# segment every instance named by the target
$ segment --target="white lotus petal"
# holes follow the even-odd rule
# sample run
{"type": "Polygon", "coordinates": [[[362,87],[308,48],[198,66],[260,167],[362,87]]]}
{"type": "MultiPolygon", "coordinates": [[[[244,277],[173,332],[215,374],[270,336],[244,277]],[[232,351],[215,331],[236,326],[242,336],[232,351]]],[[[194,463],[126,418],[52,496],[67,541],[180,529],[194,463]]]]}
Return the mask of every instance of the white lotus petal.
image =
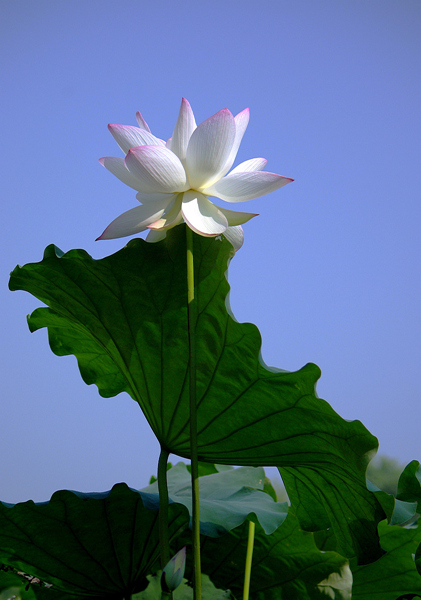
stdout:
{"type": "Polygon", "coordinates": [[[178,118],[172,135],[170,148],[178,157],[185,165],[186,153],[189,141],[193,132],[196,128],[196,124],[193,112],[189,103],[184,97],[183,97],[178,118]]]}
{"type": "Polygon", "coordinates": [[[191,188],[198,189],[209,186],[218,180],[224,168],[232,149],[235,137],[235,123],[234,118],[228,109],[223,109],[200,124],[195,130],[191,136],[187,149],[186,158],[186,166],[191,188]]]}
{"type": "Polygon", "coordinates": [[[137,191],[137,199],[142,205],[125,213],[113,221],[98,239],[103,239],[126,236],[150,228],[147,241],[156,241],[165,237],[165,231],[183,221],[196,233],[206,236],[225,235],[237,249],[242,245],[244,237],[241,225],[254,217],[255,213],[237,212],[214,206],[207,196],[216,196],[228,202],[239,202],[253,199],[276,190],[294,180],[276,174],[263,171],[267,161],[261,157],[242,162],[226,176],[234,161],[249,121],[249,108],[234,117],[228,109],[223,109],[196,127],[193,112],[187,100],[183,98],[173,134],[166,142],[152,135],[149,127],[138,111],[136,116],[139,127],[110,124],[108,128],[126,155],[125,159],[110,157],[100,159],[101,163],[120,180],[137,191]]]}
{"type": "Polygon", "coordinates": [[[225,231],[223,235],[233,246],[236,252],[241,248],[244,242],[244,232],[241,226],[234,226],[232,227],[228,227],[226,231],[225,231]]]}
{"type": "Polygon", "coordinates": [[[104,157],[98,160],[103,166],[124,183],[129,186],[136,190],[139,190],[139,182],[135,176],[130,173],[126,167],[125,162],[123,158],[115,157],[104,157]]]}
{"type": "Polygon", "coordinates": [[[150,145],[130,149],[126,157],[125,162],[128,169],[139,181],[139,191],[146,193],[172,193],[185,191],[189,187],[187,181],[186,173],[183,166],[177,156],[164,146],[156,146],[150,145]]]}
{"type": "Polygon", "coordinates": [[[229,210],[224,208],[218,207],[220,211],[224,214],[228,222],[229,226],[238,226],[243,224],[255,217],[259,214],[245,212],[235,211],[229,210]]]}
{"type": "Polygon", "coordinates": [[[148,234],[145,239],[145,241],[149,243],[153,243],[158,242],[166,238],[166,231],[164,231],[150,230],[148,234]]]}
{"type": "Polygon", "coordinates": [[[182,212],[184,219],[189,227],[194,231],[200,235],[208,237],[218,235],[225,232],[228,226],[228,222],[223,213],[202,194],[194,191],[189,191],[184,194],[182,204],[182,212]]]}
{"type": "Polygon", "coordinates": [[[140,128],[150,132],[150,129],[146,122],[139,111],[137,111],[136,116],[136,118],[140,128]]]}
{"type": "Polygon", "coordinates": [[[217,182],[210,188],[206,190],[206,194],[216,196],[228,202],[241,202],[256,198],[269,193],[293,181],[293,179],[288,178],[272,173],[262,171],[230,174],[217,182]]]}
{"type": "Polygon", "coordinates": [[[151,230],[162,231],[166,231],[182,223],[183,223],[183,216],[181,211],[178,211],[176,215],[172,213],[171,216],[173,218],[167,218],[165,214],[159,219],[147,227],[151,230]]]}
{"type": "Polygon", "coordinates": [[[250,109],[246,108],[234,118],[236,129],[234,142],[230,152],[229,156],[222,172],[220,175],[221,177],[227,173],[231,167],[235,159],[242,139],[248,124],[249,120],[249,110],[250,109]]]}
{"type": "Polygon", "coordinates": [[[169,205],[172,200],[176,198],[177,194],[150,193],[147,194],[139,192],[136,196],[136,199],[142,204],[159,203],[163,201],[167,200],[169,205]]]}
{"type": "Polygon", "coordinates": [[[109,124],[108,127],[111,133],[124,153],[126,155],[131,148],[146,145],[160,145],[164,146],[165,142],[156,137],[148,131],[146,130],[131,126],[126,126],[114,124],[109,124]]]}
{"type": "Polygon", "coordinates": [[[159,206],[141,205],[127,211],[112,221],[97,240],[120,238],[144,231],[149,225],[161,217],[167,205],[161,205],[159,206]]]}
{"type": "Polygon", "coordinates": [[[166,230],[170,229],[183,222],[183,216],[181,212],[181,206],[182,202],[183,194],[178,194],[175,199],[175,200],[170,203],[161,218],[154,222],[148,226],[149,229],[160,230],[166,230]]]}
{"type": "Polygon", "coordinates": [[[241,172],[246,172],[259,171],[263,170],[267,163],[267,160],[263,158],[253,158],[255,159],[250,159],[241,163],[233,169],[230,173],[230,175],[234,173],[241,172]]]}

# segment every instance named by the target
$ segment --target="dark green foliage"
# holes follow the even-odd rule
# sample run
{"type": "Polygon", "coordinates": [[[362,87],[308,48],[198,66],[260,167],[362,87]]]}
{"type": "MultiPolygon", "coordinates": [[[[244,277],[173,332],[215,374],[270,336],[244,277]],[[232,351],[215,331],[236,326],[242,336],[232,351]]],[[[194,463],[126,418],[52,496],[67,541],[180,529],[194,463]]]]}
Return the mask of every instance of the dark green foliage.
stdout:
{"type": "MultiPolygon", "coordinates": [[[[297,519],[290,513],[284,524],[275,532],[268,537],[257,523],[253,561],[250,596],[252,600],[276,600],[285,599],[310,600],[322,598],[317,586],[333,573],[340,573],[347,564],[347,559],[334,552],[322,552],[317,549],[312,535],[300,530],[297,519]]],[[[244,524],[222,538],[205,538],[202,547],[202,571],[209,575],[217,588],[230,589],[237,598],[242,598],[244,569],[248,532],[248,523],[244,524]]]]}
{"type": "Polygon", "coordinates": [[[415,501],[419,503],[417,508],[420,508],[421,500],[421,467],[418,461],[414,460],[406,466],[399,479],[398,486],[398,498],[405,501],[415,501]]]}
{"type": "MultiPolygon", "coordinates": [[[[280,467],[291,499],[297,506],[297,514],[303,527],[312,530],[332,527],[337,537],[338,551],[347,556],[357,556],[363,564],[381,556],[376,529],[377,522],[385,516],[374,495],[368,492],[365,485],[365,470],[370,456],[377,446],[377,441],[359,421],[347,422],[315,394],[315,384],[320,375],[319,367],[310,364],[293,373],[267,368],[260,360],[261,336],[254,325],[237,323],[228,312],[226,302],[229,288],[225,275],[232,248],[228,241],[194,235],[195,275],[198,317],[196,331],[197,351],[198,458],[205,462],[236,465],[274,465],[280,467]]],[[[161,444],[174,454],[189,458],[188,345],[187,339],[185,225],[172,229],[163,242],[151,245],[137,238],[115,254],[97,261],[80,249],[64,254],[49,246],[42,262],[15,268],[9,287],[28,291],[47,304],[49,308],[39,308],[28,318],[31,331],[47,326],[52,351],[58,355],[75,354],[84,382],[97,385],[102,396],[109,397],[125,391],[138,402],[161,444]]]]}
{"type": "Polygon", "coordinates": [[[421,594],[421,578],[417,572],[416,566],[413,557],[417,547],[421,541],[421,531],[420,527],[405,528],[397,526],[391,526],[383,521],[379,526],[382,547],[388,552],[381,559],[372,564],[359,567],[353,569],[354,582],[352,600],[370,600],[377,598],[384,600],[397,600],[400,596],[408,594],[421,594]]]}
{"type": "MultiPolygon", "coordinates": [[[[54,585],[49,589],[37,584],[31,586],[38,597],[52,599],[65,597],[106,599],[123,598],[142,589],[147,584],[146,576],[158,568],[159,550],[158,513],[145,508],[141,494],[128,488],[125,484],[116,484],[111,491],[100,494],[85,494],[67,491],[56,492],[48,503],[36,503],[30,501],[14,505],[0,504],[0,562],[54,585]]],[[[185,508],[173,503],[169,508],[169,520],[170,538],[176,538],[188,525],[189,517],[185,508]]]]}

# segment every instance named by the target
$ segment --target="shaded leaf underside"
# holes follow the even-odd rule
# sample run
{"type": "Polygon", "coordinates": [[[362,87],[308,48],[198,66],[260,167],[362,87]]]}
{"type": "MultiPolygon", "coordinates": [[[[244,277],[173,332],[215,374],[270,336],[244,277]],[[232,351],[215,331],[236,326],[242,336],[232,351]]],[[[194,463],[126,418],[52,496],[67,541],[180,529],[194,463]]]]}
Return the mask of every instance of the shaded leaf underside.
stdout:
{"type": "MultiPolygon", "coordinates": [[[[159,555],[158,511],[147,510],[142,500],[142,495],[123,484],[116,484],[110,492],[88,494],[66,491],[55,492],[49,502],[37,503],[30,501],[13,505],[8,505],[0,502],[0,561],[39,578],[54,586],[50,589],[34,588],[37,595],[54,598],[64,593],[77,598],[122,598],[142,589],[146,582],[146,576],[156,568],[159,555]]],[[[176,538],[188,525],[189,518],[187,510],[180,505],[172,504],[169,508],[169,539],[176,538]]]]}
{"type": "MultiPolygon", "coordinates": [[[[346,559],[335,552],[322,552],[317,549],[311,534],[301,531],[296,518],[290,513],[284,524],[270,536],[265,535],[260,525],[256,524],[255,543],[253,555],[250,597],[254,600],[276,600],[283,598],[306,600],[323,597],[317,590],[317,585],[333,573],[339,573],[347,563],[346,559]]],[[[242,598],[244,570],[244,561],[248,539],[248,523],[244,524],[222,538],[206,538],[202,550],[202,570],[209,575],[216,587],[231,590],[237,598],[242,598]]],[[[187,574],[192,576],[188,568],[187,574]]],[[[187,538],[183,535],[187,544],[187,538]]]]}

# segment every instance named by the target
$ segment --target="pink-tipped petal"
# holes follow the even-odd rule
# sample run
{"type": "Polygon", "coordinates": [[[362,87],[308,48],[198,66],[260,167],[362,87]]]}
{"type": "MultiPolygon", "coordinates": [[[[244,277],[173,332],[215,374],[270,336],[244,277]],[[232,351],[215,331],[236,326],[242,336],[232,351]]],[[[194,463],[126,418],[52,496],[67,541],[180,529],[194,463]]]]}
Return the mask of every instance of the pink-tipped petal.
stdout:
{"type": "Polygon", "coordinates": [[[179,158],[185,165],[186,153],[190,138],[196,128],[196,124],[193,112],[189,103],[184,97],[182,101],[178,117],[171,140],[170,148],[179,158]]]}
{"type": "Polygon", "coordinates": [[[267,160],[263,158],[257,158],[253,159],[250,159],[241,163],[233,169],[230,173],[231,176],[234,173],[259,171],[263,170],[267,163],[267,160]]]}
{"type": "Polygon", "coordinates": [[[139,183],[137,179],[129,172],[126,166],[123,158],[115,157],[104,157],[98,160],[102,165],[121,181],[130,187],[138,191],[139,189],[139,183]]]}
{"type": "Polygon", "coordinates": [[[163,146],[154,146],[150,145],[130,149],[126,157],[125,162],[128,169],[139,182],[139,191],[146,193],[172,193],[185,191],[189,187],[187,181],[186,173],[183,166],[177,156],[171,151],[163,146]]]}
{"type": "Polygon", "coordinates": [[[224,208],[218,207],[221,212],[223,213],[227,220],[229,226],[238,226],[243,224],[255,217],[259,214],[245,212],[235,211],[229,210],[224,208]]]}
{"type": "Polygon", "coordinates": [[[240,112],[234,119],[236,129],[234,142],[230,153],[221,176],[225,175],[229,170],[234,162],[241,142],[244,134],[249,122],[249,107],[240,112]]]}
{"type": "Polygon", "coordinates": [[[137,111],[136,114],[136,118],[140,128],[149,132],[150,132],[150,129],[148,125],[144,119],[139,111],[137,111]]]}
{"type": "Polygon", "coordinates": [[[185,221],[191,229],[200,235],[208,237],[219,235],[224,233],[228,226],[228,222],[224,214],[203,195],[194,191],[188,191],[183,195],[182,209],[182,213],[185,221]]]}
{"type": "Polygon", "coordinates": [[[149,225],[160,218],[164,212],[166,206],[159,206],[141,205],[127,211],[112,221],[97,240],[112,239],[128,236],[144,231],[149,225]]]}
{"type": "Polygon", "coordinates": [[[228,202],[241,202],[256,198],[276,190],[293,181],[293,179],[288,178],[272,173],[261,171],[255,172],[247,172],[230,174],[217,182],[210,188],[206,190],[207,194],[218,197],[228,202]]]}
{"type": "Polygon", "coordinates": [[[244,232],[241,226],[234,226],[232,227],[228,227],[224,234],[224,236],[233,246],[236,253],[242,246],[244,242],[244,232]]]}
{"type": "Polygon", "coordinates": [[[222,172],[229,157],[235,138],[236,128],[234,118],[228,109],[223,109],[200,124],[195,130],[191,136],[187,149],[186,158],[186,169],[188,173],[191,188],[198,189],[206,187],[218,180],[222,172]]]}
{"type": "Polygon", "coordinates": [[[114,124],[109,124],[108,127],[111,133],[124,153],[126,155],[131,148],[146,145],[160,145],[164,146],[165,142],[156,137],[146,130],[131,126],[126,126],[114,124]]]}

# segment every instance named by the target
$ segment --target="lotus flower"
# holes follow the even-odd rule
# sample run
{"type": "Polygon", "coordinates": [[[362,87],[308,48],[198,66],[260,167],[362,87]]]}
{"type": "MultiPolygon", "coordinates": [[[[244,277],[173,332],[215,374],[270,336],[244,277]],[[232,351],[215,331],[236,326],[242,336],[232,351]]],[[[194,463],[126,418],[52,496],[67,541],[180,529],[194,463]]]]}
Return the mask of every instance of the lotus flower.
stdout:
{"type": "Polygon", "coordinates": [[[109,130],[126,156],[122,158],[108,157],[100,159],[101,164],[127,185],[138,191],[136,198],[142,204],[122,214],[109,225],[98,239],[109,239],[127,236],[149,229],[147,241],[157,241],[165,237],[165,232],[184,221],[193,231],[202,236],[212,236],[225,235],[237,250],[244,240],[241,225],[257,214],[229,210],[213,204],[208,197],[217,197],[227,202],[234,203],[250,200],[273,191],[294,180],[276,174],[262,171],[268,161],[262,158],[251,159],[240,164],[227,174],[233,165],[240,143],[249,121],[249,109],[244,110],[234,117],[228,109],[221,110],[197,126],[190,104],[183,98],[173,135],[166,143],[153,135],[140,113],[136,114],[139,127],[110,124],[109,130]]]}

